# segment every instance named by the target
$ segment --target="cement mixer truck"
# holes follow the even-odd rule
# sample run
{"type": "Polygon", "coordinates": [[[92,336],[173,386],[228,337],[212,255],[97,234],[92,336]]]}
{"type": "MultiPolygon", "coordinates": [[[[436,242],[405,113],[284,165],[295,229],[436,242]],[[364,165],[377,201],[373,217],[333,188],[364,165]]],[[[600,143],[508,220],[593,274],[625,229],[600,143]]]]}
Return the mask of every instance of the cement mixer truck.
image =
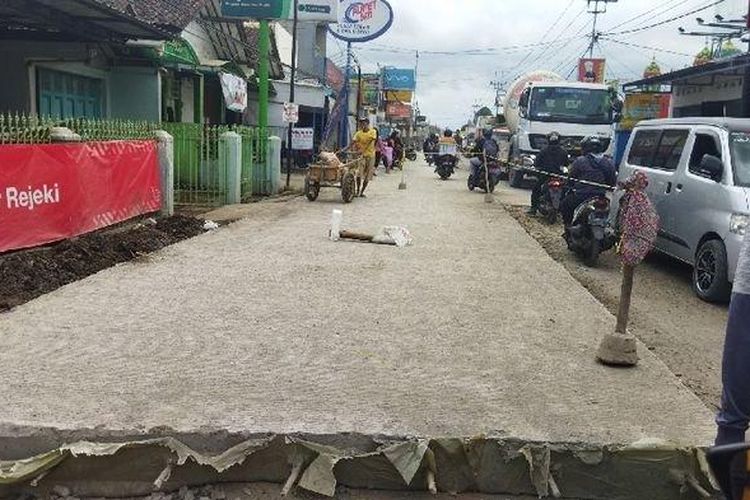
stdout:
{"type": "Polygon", "coordinates": [[[512,187],[521,187],[525,179],[534,175],[517,166],[532,166],[536,156],[546,145],[548,134],[554,131],[560,134],[563,146],[573,155],[580,153],[580,143],[585,136],[598,135],[608,147],[613,137],[613,124],[620,119],[619,114],[622,108],[618,98],[605,85],[565,81],[561,76],[551,72],[539,71],[524,75],[514,82],[506,96],[504,104],[505,117],[512,136],[508,157],[509,163],[507,174],[512,187]]]}

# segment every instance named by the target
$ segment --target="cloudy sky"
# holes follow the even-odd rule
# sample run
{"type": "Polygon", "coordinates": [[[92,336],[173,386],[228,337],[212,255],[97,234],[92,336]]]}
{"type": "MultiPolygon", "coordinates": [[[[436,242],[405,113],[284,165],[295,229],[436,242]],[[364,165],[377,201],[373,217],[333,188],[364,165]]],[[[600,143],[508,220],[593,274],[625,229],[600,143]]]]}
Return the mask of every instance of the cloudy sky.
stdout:
{"type": "MultiPolygon", "coordinates": [[[[586,13],[587,0],[390,0],[395,12],[395,22],[389,33],[372,42],[356,45],[356,53],[366,72],[376,72],[379,65],[415,67],[417,49],[421,54],[419,61],[417,100],[421,111],[432,123],[454,127],[467,121],[475,104],[493,106],[494,92],[489,83],[494,80],[505,82],[525,71],[539,69],[555,70],[565,77],[574,69],[576,59],[584,53],[592,27],[593,16],[586,13]],[[525,45],[545,43],[545,45],[518,48],[525,45]],[[450,52],[450,54],[433,54],[429,52],[450,52]]],[[[677,28],[698,29],[696,18],[712,19],[715,13],[742,15],[744,0],[725,0],[722,4],[651,29],[640,29],[712,4],[718,0],[621,0],[608,6],[608,12],[599,18],[599,30],[608,34],[595,49],[595,56],[608,58],[607,78],[626,81],[638,78],[654,56],[665,72],[691,65],[693,56],[704,46],[704,38],[678,35],[677,28]]],[[[345,45],[329,36],[329,56],[343,65],[345,61],[345,45]]]]}

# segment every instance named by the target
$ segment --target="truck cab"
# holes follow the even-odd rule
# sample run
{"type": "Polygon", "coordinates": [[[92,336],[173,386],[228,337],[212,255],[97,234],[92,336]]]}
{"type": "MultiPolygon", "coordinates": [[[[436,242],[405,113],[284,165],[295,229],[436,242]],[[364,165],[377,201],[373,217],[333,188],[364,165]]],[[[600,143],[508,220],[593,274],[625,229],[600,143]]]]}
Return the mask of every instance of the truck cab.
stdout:
{"type": "MultiPolygon", "coordinates": [[[[560,133],[562,146],[574,157],[580,154],[580,144],[584,137],[595,135],[600,137],[605,147],[609,147],[613,134],[613,124],[616,120],[617,113],[609,89],[604,85],[561,81],[531,83],[524,89],[518,101],[517,113],[518,119],[510,149],[509,159],[512,164],[532,166],[537,155],[547,144],[547,136],[552,132],[560,133]]],[[[534,175],[529,172],[511,167],[508,174],[511,186],[520,187],[525,179],[534,175]]]]}

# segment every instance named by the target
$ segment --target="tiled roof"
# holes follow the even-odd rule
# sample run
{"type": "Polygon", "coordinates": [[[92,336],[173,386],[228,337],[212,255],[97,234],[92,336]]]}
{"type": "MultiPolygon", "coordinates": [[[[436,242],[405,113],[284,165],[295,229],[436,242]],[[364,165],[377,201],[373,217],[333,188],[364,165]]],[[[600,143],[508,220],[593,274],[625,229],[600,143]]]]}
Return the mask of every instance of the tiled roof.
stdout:
{"type": "Polygon", "coordinates": [[[176,33],[181,31],[197,16],[200,9],[211,0],[94,0],[116,11],[134,18],[138,20],[176,33]]]}

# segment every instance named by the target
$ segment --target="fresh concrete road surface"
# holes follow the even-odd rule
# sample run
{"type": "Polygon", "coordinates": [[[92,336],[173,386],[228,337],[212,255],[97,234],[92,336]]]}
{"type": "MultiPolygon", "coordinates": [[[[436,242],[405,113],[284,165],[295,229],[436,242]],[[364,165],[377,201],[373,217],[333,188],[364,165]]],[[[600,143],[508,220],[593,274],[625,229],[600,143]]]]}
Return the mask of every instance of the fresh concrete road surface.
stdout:
{"type": "Polygon", "coordinates": [[[475,436],[483,432],[539,441],[603,443],[630,443],[643,438],[663,438],[679,444],[706,445],[713,435],[712,414],[645,348],[640,367],[627,371],[597,365],[594,356],[599,337],[614,328],[614,318],[510,217],[500,203],[485,204],[483,194],[466,190],[464,172],[444,183],[419,163],[410,165],[407,191],[398,191],[399,175],[378,175],[367,198],[342,207],[337,190],[326,190],[315,204],[300,198],[284,203],[263,203],[248,207],[249,217],[228,227],[169,248],[145,260],[117,267],[59,290],[0,317],[0,422],[19,426],[137,432],[159,427],[181,432],[220,430],[250,432],[327,434],[345,432],[399,436],[475,436]],[[414,246],[405,249],[327,240],[328,224],[333,208],[344,208],[346,228],[372,232],[382,225],[407,225],[414,237],[414,246]]]}

